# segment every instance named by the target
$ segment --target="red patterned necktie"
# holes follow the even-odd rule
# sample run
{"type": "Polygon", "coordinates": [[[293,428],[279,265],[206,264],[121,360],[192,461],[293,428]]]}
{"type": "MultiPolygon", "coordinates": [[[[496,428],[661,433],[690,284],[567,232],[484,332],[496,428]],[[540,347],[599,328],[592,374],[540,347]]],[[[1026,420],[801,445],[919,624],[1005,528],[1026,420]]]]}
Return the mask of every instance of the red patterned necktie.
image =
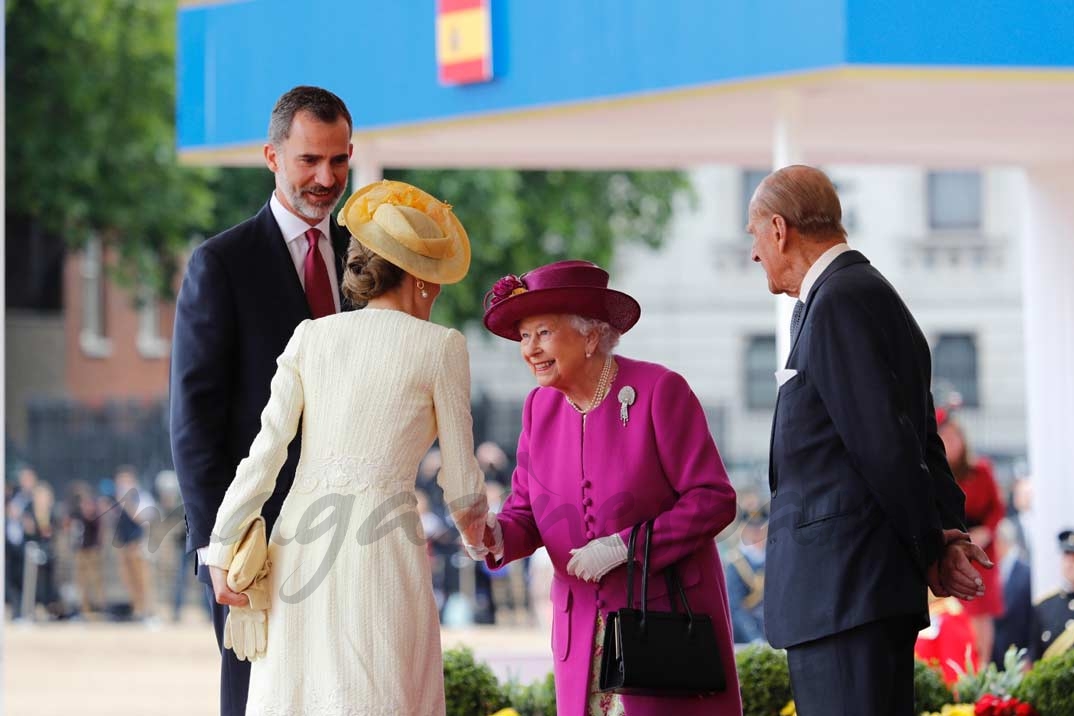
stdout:
{"type": "Polygon", "coordinates": [[[304,282],[307,301],[312,317],[316,319],[336,312],[335,303],[327,268],[318,247],[318,243],[321,233],[317,228],[311,228],[305,232],[308,248],[304,263],[304,282]]]}

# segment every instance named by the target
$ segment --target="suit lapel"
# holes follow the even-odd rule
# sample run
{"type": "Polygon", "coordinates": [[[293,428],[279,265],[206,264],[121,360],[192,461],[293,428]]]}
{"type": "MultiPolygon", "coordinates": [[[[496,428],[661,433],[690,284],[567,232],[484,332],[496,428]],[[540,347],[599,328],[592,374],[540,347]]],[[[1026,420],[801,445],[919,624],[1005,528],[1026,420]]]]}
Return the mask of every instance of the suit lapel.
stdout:
{"type": "MultiPolygon", "coordinates": [[[[789,352],[784,367],[786,368],[790,366],[792,356],[804,331],[805,322],[811,305],[820,288],[824,282],[836,272],[848,266],[859,263],[868,263],[867,259],[859,252],[855,250],[850,250],[839,255],[822,273],[812,287],[805,303],[800,320],[799,328],[789,352]]],[[[774,462],[771,458],[774,445],[775,428],[779,405],[779,393],[777,390],[777,400],[774,408],[769,450],[769,484],[771,493],[775,493],[778,482],[776,474],[774,462]]]]}
{"type": "Polygon", "coordinates": [[[268,251],[271,256],[271,270],[275,275],[275,285],[280,286],[288,305],[297,311],[301,310],[307,319],[311,316],[305,294],[298,276],[293,259],[269,205],[267,202],[257,216],[259,234],[268,238],[268,251]]]}
{"type": "Polygon", "coordinates": [[[807,316],[814,299],[823,283],[836,272],[848,266],[859,263],[868,263],[868,259],[857,250],[849,250],[837,256],[818,278],[811,289],[802,312],[798,331],[789,351],[785,367],[789,366],[790,359],[802,335],[807,316]]]}

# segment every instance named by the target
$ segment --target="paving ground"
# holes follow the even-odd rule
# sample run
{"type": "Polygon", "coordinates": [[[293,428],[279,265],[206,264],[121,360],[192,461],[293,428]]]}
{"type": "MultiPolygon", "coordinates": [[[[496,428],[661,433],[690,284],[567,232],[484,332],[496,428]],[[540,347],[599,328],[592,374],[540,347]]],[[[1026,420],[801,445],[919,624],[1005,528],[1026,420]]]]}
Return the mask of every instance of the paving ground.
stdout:
{"type": "MultiPolygon", "coordinates": [[[[209,716],[215,713],[219,662],[210,625],[192,617],[179,625],[165,624],[152,628],[139,624],[53,622],[29,626],[7,622],[3,626],[3,715],[8,716],[143,716],[209,716]]],[[[552,669],[548,633],[537,629],[514,627],[479,627],[443,631],[444,648],[460,644],[470,645],[479,659],[488,662],[502,679],[512,674],[524,682],[539,678],[552,669]]]]}

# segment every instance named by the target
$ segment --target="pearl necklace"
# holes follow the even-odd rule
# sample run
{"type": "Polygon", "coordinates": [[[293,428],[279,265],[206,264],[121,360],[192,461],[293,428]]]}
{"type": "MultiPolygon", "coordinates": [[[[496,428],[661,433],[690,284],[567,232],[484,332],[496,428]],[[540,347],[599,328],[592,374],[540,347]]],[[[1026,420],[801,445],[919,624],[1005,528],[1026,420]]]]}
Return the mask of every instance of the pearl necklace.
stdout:
{"type": "Polygon", "coordinates": [[[566,401],[578,412],[584,416],[600,404],[607,395],[609,391],[610,384],[613,377],[613,369],[617,368],[612,356],[610,354],[606,359],[600,375],[595,393],[589,403],[588,407],[584,410],[569,397],[565,394],[566,401]]]}

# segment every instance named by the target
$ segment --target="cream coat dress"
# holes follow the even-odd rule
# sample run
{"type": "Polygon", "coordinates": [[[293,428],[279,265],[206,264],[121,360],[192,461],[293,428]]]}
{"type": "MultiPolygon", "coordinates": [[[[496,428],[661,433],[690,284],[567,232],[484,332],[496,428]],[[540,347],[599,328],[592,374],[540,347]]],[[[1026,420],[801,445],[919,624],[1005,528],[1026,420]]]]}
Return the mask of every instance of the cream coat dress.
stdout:
{"type": "MultiPolygon", "coordinates": [[[[459,525],[488,511],[483,478],[473,452],[469,365],[465,339],[459,332],[393,310],[365,309],[300,323],[280,358],[260,429],[219,510],[206,562],[226,569],[233,557],[235,541],[271,494],[291,440],[301,424],[302,451],[295,478],[270,539],[271,593],[265,657],[252,663],[247,716],[431,716],[445,712],[439,625],[426,549],[414,493],[418,464],[438,436],[443,463],[439,481],[459,525]]],[[[481,544],[482,518],[463,537],[472,544],[481,544]]]]}

